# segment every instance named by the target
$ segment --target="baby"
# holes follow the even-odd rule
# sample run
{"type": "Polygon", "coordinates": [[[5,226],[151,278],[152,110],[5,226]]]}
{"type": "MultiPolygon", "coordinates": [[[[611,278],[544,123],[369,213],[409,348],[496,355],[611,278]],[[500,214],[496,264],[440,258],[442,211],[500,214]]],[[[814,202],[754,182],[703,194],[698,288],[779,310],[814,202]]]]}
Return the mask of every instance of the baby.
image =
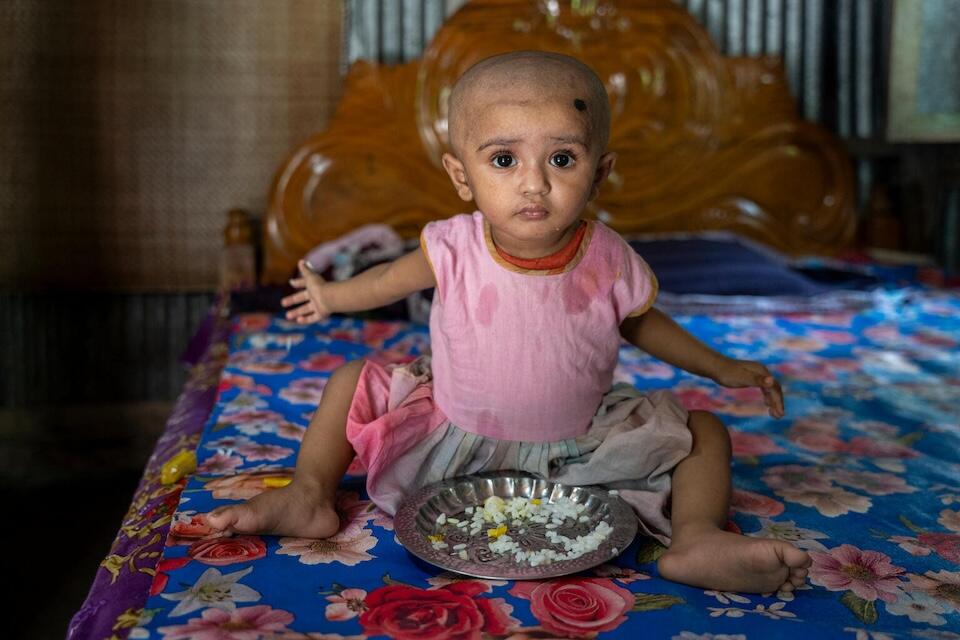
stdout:
{"type": "Polygon", "coordinates": [[[302,443],[292,483],[239,504],[216,509],[207,516],[211,525],[227,531],[323,538],[336,533],[340,523],[334,507],[336,487],[355,454],[367,469],[367,489],[373,502],[392,515],[404,495],[430,482],[463,474],[506,469],[529,471],[554,481],[577,485],[598,484],[616,488],[636,511],[643,530],[669,545],[657,564],[662,577],[707,589],[753,592],[790,591],[803,583],[810,561],[808,554],[783,541],[745,537],[725,530],[730,498],[730,441],[724,425],[711,413],[685,410],[667,390],[644,394],[625,384],[612,385],[621,337],[661,360],[729,387],[759,387],[772,416],[783,417],[782,390],[763,364],[727,358],[704,345],[654,307],[657,281],[643,260],[612,229],[580,217],[614,166],[615,155],[607,151],[610,117],[605,87],[588,66],[560,54],[527,51],[495,56],[473,66],[457,82],[450,97],[449,128],[452,152],[442,162],[459,196],[479,210],[425,225],[418,250],[343,282],[327,282],[300,263],[295,293],[284,299],[288,319],[311,324],[333,313],[366,310],[394,302],[422,289],[436,287],[430,319],[431,354],[400,368],[360,360],[344,365],[332,374],[302,443]]]}

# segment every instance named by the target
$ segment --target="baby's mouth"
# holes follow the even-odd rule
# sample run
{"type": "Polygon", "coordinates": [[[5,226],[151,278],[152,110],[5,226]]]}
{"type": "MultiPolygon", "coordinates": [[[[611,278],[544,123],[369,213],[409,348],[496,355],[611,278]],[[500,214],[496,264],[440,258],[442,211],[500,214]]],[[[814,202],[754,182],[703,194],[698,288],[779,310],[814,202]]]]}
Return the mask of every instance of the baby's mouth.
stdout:
{"type": "Polygon", "coordinates": [[[520,217],[530,220],[537,220],[545,218],[549,215],[549,211],[545,207],[538,205],[529,205],[519,210],[517,213],[520,217]]]}

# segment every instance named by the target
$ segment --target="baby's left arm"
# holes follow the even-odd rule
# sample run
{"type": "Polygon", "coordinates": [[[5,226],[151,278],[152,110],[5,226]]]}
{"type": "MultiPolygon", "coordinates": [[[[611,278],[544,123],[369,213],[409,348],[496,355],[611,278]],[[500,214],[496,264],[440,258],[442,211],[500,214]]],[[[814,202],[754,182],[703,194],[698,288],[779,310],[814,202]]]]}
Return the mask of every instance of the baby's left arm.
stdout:
{"type": "Polygon", "coordinates": [[[760,387],[771,416],[781,418],[784,414],[784,404],[782,388],[767,368],[759,362],[732,359],[723,355],[701,342],[655,307],[640,316],[628,317],[620,326],[620,333],[627,341],[657,358],[694,374],[709,378],[726,387],[760,387]]]}

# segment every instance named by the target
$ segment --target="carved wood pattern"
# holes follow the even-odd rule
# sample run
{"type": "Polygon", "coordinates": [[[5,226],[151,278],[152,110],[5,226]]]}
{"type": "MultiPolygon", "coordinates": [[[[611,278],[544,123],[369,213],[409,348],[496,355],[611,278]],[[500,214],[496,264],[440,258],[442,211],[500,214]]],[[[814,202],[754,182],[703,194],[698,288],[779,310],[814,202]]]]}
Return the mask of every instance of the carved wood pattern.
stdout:
{"type": "Polygon", "coordinates": [[[733,230],[789,253],[829,253],[849,243],[855,228],[852,170],[838,142],[826,131],[798,118],[778,59],[726,58],[720,55],[702,28],[670,0],[532,2],[528,0],[474,0],[447,20],[419,61],[393,67],[357,62],[347,76],[343,97],[327,130],[310,138],[281,166],[272,190],[265,225],[265,282],[284,282],[301,255],[317,244],[369,222],[391,223],[404,236],[415,237],[426,222],[469,209],[456,195],[438,161],[446,147],[446,108],[450,87],[465,69],[487,56],[516,49],[541,49],[574,55],[594,68],[607,87],[612,109],[611,149],[619,155],[615,172],[587,213],[624,233],[719,229],[733,230]]]}

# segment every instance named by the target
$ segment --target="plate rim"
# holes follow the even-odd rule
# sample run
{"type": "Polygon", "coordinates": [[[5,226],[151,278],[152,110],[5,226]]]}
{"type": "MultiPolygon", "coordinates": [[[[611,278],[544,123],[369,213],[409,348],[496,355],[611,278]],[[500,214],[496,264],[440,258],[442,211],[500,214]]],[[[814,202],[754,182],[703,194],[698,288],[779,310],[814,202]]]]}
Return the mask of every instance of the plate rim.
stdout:
{"type": "Polygon", "coordinates": [[[637,517],[630,506],[617,494],[609,494],[610,489],[600,485],[574,485],[552,480],[525,471],[493,471],[461,475],[427,484],[403,499],[396,512],[394,519],[397,542],[408,552],[425,562],[441,569],[476,578],[500,580],[534,580],[554,578],[573,574],[590,569],[615,559],[635,540],[638,529],[637,517]],[[551,489],[554,485],[585,490],[603,499],[612,508],[613,532],[597,549],[572,560],[554,562],[536,567],[518,564],[515,570],[499,565],[488,565],[505,571],[484,572],[477,570],[482,566],[475,562],[446,554],[437,554],[418,531],[415,523],[417,514],[425,503],[444,489],[466,481],[497,478],[532,479],[547,482],[551,489]],[[602,547],[615,540],[626,539],[629,535],[629,541],[613,547],[618,553],[601,552],[602,547]],[[564,568],[570,562],[582,561],[586,557],[589,562],[568,570],[564,568]],[[536,575],[530,575],[530,569],[540,569],[536,575]]]}

